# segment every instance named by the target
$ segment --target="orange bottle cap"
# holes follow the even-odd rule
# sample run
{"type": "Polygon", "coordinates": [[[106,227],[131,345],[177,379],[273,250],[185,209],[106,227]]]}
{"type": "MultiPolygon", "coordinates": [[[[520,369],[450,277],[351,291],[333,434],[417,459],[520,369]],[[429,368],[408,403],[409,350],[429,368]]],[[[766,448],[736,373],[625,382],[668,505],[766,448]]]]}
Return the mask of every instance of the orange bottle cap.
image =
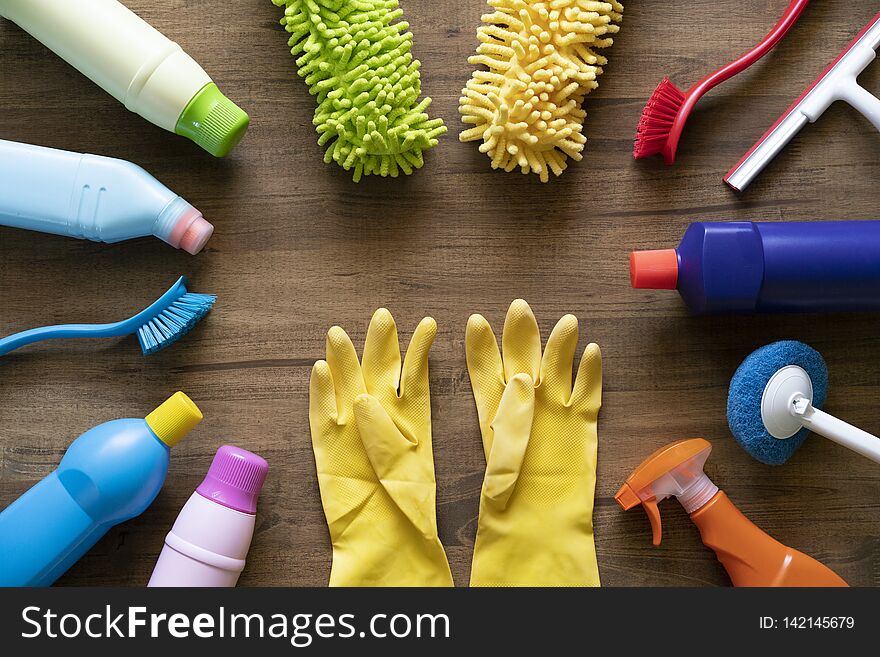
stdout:
{"type": "Polygon", "coordinates": [[[678,255],[675,249],[664,249],[662,250],[634,251],[630,256],[630,262],[631,284],[633,288],[642,289],[676,289],[678,280],[678,255]]]}

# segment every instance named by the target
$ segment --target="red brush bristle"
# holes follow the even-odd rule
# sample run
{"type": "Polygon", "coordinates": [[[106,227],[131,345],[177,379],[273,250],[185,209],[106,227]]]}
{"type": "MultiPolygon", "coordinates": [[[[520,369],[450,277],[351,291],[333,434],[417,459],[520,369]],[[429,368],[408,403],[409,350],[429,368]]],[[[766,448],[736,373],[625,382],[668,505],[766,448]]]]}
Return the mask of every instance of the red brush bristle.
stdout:
{"type": "Polygon", "coordinates": [[[635,138],[633,154],[636,159],[647,157],[661,152],[665,145],[674,121],[685,99],[685,95],[667,78],[664,78],[654,91],[644,109],[638,125],[635,138]]]}

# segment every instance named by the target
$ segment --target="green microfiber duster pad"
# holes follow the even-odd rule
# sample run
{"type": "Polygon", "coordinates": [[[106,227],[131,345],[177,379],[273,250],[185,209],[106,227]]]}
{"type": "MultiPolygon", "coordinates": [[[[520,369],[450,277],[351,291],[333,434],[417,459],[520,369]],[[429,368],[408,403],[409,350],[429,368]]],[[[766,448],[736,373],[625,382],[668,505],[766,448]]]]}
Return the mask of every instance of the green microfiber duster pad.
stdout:
{"type": "Polygon", "coordinates": [[[327,146],[324,162],[334,161],[347,170],[352,170],[355,183],[364,175],[398,176],[400,171],[409,174],[423,164],[423,151],[436,145],[438,136],[447,131],[441,119],[430,119],[425,112],[432,99],[426,97],[419,102],[420,88],[419,62],[411,56],[412,35],[406,22],[395,22],[403,13],[396,0],[272,0],[275,5],[287,5],[281,23],[291,35],[288,44],[297,60],[298,72],[305,80],[318,103],[313,121],[319,135],[318,143],[327,146]]]}

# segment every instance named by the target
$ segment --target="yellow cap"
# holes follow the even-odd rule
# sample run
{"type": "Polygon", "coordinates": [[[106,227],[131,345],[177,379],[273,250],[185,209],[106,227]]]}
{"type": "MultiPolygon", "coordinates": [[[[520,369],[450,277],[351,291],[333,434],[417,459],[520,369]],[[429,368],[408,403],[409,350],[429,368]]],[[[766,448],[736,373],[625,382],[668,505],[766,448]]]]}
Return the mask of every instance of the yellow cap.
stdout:
{"type": "Polygon", "coordinates": [[[173,447],[185,437],[203,418],[202,413],[193,401],[183,392],[178,391],[149,414],[146,418],[146,422],[159,439],[169,447],[173,447]]]}

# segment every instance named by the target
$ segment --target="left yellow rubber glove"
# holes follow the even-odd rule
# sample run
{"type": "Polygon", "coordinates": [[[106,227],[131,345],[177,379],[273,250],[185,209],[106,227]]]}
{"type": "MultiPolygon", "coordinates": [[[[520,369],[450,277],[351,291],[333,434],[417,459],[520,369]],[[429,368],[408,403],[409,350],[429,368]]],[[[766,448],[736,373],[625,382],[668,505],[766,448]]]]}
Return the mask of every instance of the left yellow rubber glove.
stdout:
{"type": "Polygon", "coordinates": [[[453,582],[445,553],[438,536],[436,517],[436,486],[433,463],[428,365],[428,354],[437,330],[433,318],[423,318],[413,334],[402,368],[396,325],[388,309],[378,309],[373,316],[366,337],[362,366],[349,337],[338,325],[329,330],[326,342],[327,359],[316,362],[311,373],[309,417],[321,497],[331,536],[333,551],[330,586],[453,586],[453,582]]]}
{"type": "Polygon", "coordinates": [[[585,350],[572,388],[573,361],[578,340],[578,320],[572,315],[565,315],[553,329],[542,356],[540,332],[534,315],[525,300],[514,300],[508,311],[502,335],[503,358],[490,325],[481,315],[472,315],[467,325],[466,350],[468,369],[477,407],[487,467],[481,492],[480,511],[471,577],[471,586],[599,586],[592,522],[597,456],[597,417],[601,402],[601,356],[598,346],[591,342],[585,350]]]}

